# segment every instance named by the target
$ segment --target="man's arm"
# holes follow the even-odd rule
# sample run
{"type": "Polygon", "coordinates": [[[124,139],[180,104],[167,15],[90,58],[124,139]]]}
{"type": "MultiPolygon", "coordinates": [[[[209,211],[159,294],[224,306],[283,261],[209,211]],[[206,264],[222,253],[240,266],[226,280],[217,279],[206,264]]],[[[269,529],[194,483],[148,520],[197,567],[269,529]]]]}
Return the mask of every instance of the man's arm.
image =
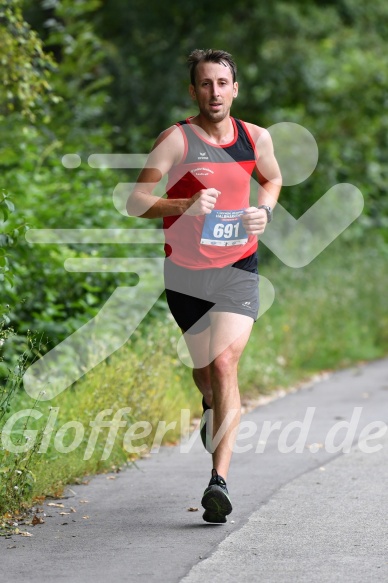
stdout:
{"type": "MultiPolygon", "coordinates": [[[[263,205],[269,206],[273,209],[277,202],[280,192],[282,181],[280,169],[275,157],[271,136],[268,131],[253,124],[246,124],[249,132],[256,145],[256,154],[257,156],[256,169],[259,185],[258,198],[258,206],[263,205]]],[[[246,211],[242,221],[248,234],[260,235],[264,232],[267,222],[267,214],[265,209],[258,209],[255,207],[249,207],[246,211]]]]}
{"type": "Polygon", "coordinates": [[[153,192],[156,186],[172,167],[181,161],[184,150],[184,141],[181,131],[174,125],[160,134],[149,155],[145,166],[138,177],[137,182],[127,202],[126,208],[129,215],[145,218],[162,218],[168,216],[179,216],[185,213],[191,215],[201,215],[210,213],[220,192],[213,188],[201,190],[191,198],[173,199],[167,199],[155,196],[153,192]]]}

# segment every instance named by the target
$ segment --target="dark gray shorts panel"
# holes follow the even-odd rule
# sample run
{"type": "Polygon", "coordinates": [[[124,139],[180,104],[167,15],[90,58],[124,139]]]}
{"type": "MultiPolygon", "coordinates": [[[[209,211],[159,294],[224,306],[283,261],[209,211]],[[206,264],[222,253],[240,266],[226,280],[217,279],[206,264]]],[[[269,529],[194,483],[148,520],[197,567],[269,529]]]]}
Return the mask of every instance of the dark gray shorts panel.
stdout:
{"type": "MultiPolygon", "coordinates": [[[[218,269],[191,270],[178,266],[166,258],[165,265],[165,283],[167,299],[172,314],[180,327],[185,331],[192,327],[197,321],[210,311],[215,312],[229,312],[249,316],[255,321],[258,315],[259,303],[258,283],[259,279],[258,274],[231,266],[218,269]]],[[[210,325],[210,318],[208,316],[202,320],[199,329],[193,329],[191,333],[198,333],[210,325]]]]}

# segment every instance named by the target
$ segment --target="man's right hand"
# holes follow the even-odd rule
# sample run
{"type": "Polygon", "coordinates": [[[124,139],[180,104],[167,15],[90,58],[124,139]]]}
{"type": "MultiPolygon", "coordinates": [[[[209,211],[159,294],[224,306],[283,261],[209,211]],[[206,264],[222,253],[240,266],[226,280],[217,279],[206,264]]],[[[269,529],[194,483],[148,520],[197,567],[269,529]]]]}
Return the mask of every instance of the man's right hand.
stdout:
{"type": "Polygon", "coordinates": [[[208,214],[213,210],[216,203],[217,199],[221,192],[214,188],[210,188],[206,189],[201,189],[199,192],[192,196],[190,200],[191,204],[185,213],[190,216],[199,216],[203,215],[208,214]]]}

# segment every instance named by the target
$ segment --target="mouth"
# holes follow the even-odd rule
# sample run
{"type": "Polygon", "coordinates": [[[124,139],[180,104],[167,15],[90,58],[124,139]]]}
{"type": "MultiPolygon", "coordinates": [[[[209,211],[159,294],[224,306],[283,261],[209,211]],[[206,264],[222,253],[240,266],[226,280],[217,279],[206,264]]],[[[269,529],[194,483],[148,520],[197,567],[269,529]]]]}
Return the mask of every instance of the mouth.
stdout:
{"type": "Polygon", "coordinates": [[[211,103],[208,105],[212,108],[218,108],[222,106],[222,103],[211,103]]]}

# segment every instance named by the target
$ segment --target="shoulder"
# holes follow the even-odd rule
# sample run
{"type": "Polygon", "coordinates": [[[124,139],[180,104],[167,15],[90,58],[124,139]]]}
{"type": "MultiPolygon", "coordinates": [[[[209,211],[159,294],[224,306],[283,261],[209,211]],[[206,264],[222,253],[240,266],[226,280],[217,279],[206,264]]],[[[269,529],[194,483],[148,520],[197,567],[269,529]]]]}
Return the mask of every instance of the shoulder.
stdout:
{"type": "Polygon", "coordinates": [[[271,136],[267,129],[254,124],[248,122],[244,122],[245,126],[249,133],[252,139],[255,143],[258,153],[263,153],[264,151],[268,152],[268,150],[273,148],[271,136]]]}
{"type": "Polygon", "coordinates": [[[155,142],[154,147],[163,143],[166,139],[171,144],[183,142],[183,137],[182,132],[177,124],[172,126],[171,126],[165,130],[160,133],[155,142]]]}
{"type": "Polygon", "coordinates": [[[270,137],[268,130],[264,128],[254,124],[247,122],[244,121],[245,126],[249,132],[253,140],[256,142],[261,139],[265,137],[270,137]]]}
{"type": "Polygon", "coordinates": [[[183,134],[178,125],[173,125],[160,133],[153,146],[151,152],[154,156],[157,155],[167,156],[173,164],[177,163],[182,157],[185,146],[183,134]]]}

